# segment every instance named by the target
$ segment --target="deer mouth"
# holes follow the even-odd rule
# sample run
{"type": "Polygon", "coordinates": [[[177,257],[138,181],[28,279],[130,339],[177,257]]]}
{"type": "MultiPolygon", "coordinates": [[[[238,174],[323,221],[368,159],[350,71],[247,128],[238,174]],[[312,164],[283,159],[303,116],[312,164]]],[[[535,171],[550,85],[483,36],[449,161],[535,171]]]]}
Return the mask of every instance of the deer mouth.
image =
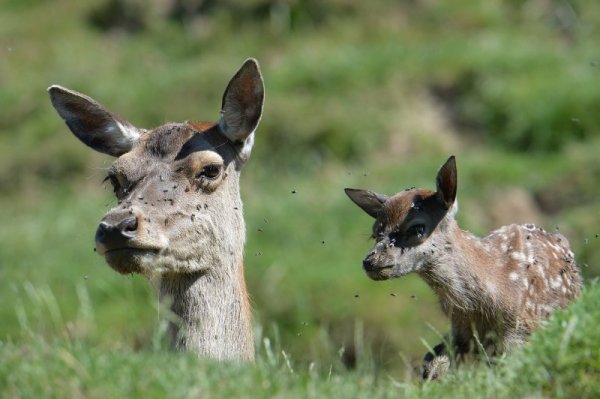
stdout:
{"type": "Polygon", "coordinates": [[[109,266],[119,273],[123,274],[142,273],[148,263],[152,263],[160,251],[156,249],[149,249],[126,247],[107,250],[104,254],[105,259],[109,266]]]}
{"type": "Polygon", "coordinates": [[[393,267],[393,265],[387,265],[381,267],[366,269],[365,267],[365,271],[368,277],[376,281],[386,280],[391,278],[391,271],[393,267]]]}

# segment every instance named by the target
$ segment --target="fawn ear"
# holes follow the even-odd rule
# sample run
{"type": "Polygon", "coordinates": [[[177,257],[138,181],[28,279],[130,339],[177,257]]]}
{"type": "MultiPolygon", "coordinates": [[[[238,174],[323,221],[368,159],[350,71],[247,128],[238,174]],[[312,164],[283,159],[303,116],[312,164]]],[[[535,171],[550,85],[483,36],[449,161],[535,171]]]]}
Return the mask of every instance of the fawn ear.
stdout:
{"type": "Polygon", "coordinates": [[[235,143],[244,143],[245,145],[244,152],[249,152],[253,142],[253,134],[259,123],[262,113],[264,98],[264,85],[259,66],[256,60],[251,58],[245,61],[241,67],[230,81],[224,93],[222,101],[221,119],[219,125],[224,135],[230,140],[235,143]]]}
{"type": "Polygon", "coordinates": [[[384,203],[388,200],[387,196],[370,191],[366,190],[358,189],[345,188],[345,192],[352,201],[368,214],[374,218],[377,218],[378,213],[380,212],[384,203]]]}
{"type": "Polygon", "coordinates": [[[119,156],[129,151],[137,141],[144,130],[136,127],[107,110],[100,104],[91,98],[82,94],[54,84],[48,90],[52,104],[74,135],[85,144],[97,151],[114,156],[119,156]]]}
{"type": "Polygon", "coordinates": [[[457,190],[457,173],[455,156],[450,156],[450,157],[438,172],[436,179],[437,193],[438,200],[441,202],[445,209],[449,209],[453,204],[456,198],[457,190]]]}

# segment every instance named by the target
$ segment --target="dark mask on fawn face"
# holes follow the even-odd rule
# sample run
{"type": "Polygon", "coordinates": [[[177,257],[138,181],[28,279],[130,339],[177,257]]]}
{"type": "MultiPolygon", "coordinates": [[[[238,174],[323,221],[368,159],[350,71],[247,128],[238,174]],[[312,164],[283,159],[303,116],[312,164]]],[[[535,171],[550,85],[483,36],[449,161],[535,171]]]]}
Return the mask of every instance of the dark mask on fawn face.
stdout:
{"type": "Polygon", "coordinates": [[[451,156],[438,172],[436,180],[437,191],[419,188],[413,188],[402,191],[390,197],[367,190],[346,188],[345,192],[354,203],[376,220],[371,231],[376,243],[363,262],[363,267],[368,276],[376,281],[399,277],[414,271],[420,271],[427,267],[430,254],[438,250],[435,240],[436,233],[445,217],[454,215],[457,183],[455,156],[451,156]]]}

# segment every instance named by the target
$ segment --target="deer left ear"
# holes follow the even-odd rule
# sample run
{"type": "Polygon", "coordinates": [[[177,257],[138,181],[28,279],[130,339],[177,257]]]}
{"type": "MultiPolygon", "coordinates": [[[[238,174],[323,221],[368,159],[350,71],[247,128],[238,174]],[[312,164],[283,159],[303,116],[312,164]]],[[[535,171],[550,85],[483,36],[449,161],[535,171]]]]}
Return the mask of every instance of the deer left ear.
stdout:
{"type": "Polygon", "coordinates": [[[245,143],[251,145],[253,140],[252,134],[258,126],[262,113],[264,98],[264,86],[262,77],[258,63],[255,59],[247,59],[230,81],[224,93],[222,101],[222,116],[219,125],[224,135],[230,140],[235,143],[245,143]]]}
{"type": "Polygon", "coordinates": [[[446,210],[450,208],[455,201],[457,192],[457,173],[455,156],[451,156],[439,170],[436,178],[437,194],[438,199],[446,210]]]}
{"type": "Polygon", "coordinates": [[[88,146],[99,152],[117,157],[131,150],[144,130],[136,127],[107,110],[100,103],[85,95],[54,84],[48,90],[52,104],[56,110],[76,137],[88,146]]]}
{"type": "Polygon", "coordinates": [[[366,190],[346,188],[344,191],[352,201],[373,218],[377,218],[377,216],[380,212],[382,208],[384,203],[388,200],[387,196],[370,191],[366,190]]]}

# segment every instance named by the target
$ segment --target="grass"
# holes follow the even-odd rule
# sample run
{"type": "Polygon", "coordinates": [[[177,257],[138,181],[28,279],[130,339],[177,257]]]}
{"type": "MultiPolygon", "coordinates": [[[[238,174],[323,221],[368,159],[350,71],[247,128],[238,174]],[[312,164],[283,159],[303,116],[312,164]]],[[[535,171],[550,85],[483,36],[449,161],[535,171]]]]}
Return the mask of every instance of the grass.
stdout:
{"type": "Polygon", "coordinates": [[[343,195],[343,187],[370,188],[388,195],[411,185],[433,188],[435,171],[451,153],[458,155],[460,225],[482,235],[501,224],[534,221],[551,231],[558,227],[569,239],[587,281],[600,274],[600,188],[598,87],[597,20],[600,10],[596,2],[466,2],[459,7],[441,2],[290,1],[288,11],[271,2],[229,2],[183,24],[155,16],[155,3],[141,14],[143,30],[132,33],[117,29],[104,31],[90,24],[90,15],[103,5],[92,2],[4,1],[0,7],[0,292],[0,387],[3,397],[197,396],[315,397],[338,396],[480,397],[593,397],[599,357],[593,331],[598,288],[593,284],[581,302],[551,321],[527,347],[493,367],[462,368],[442,384],[413,385],[416,367],[428,345],[435,345],[448,327],[429,288],[414,276],[384,283],[367,280],[359,265],[369,248],[370,220],[343,195]],[[242,185],[247,231],[245,266],[259,340],[259,364],[252,369],[202,362],[188,355],[166,353],[163,346],[164,319],[152,288],[142,277],[119,277],[92,251],[94,231],[100,217],[115,201],[100,183],[111,159],[90,152],[69,134],[50,105],[44,89],[55,82],[86,93],[140,126],[151,127],[169,120],[214,120],[218,117],[220,97],[229,77],[248,55],[259,58],[266,83],[266,105],[252,158],[243,173],[242,185]],[[292,374],[282,353],[291,361],[292,374]]]}
{"type": "Polygon", "coordinates": [[[593,283],[584,293],[581,299],[571,306],[568,311],[555,314],[542,330],[532,335],[530,343],[512,355],[502,359],[499,365],[489,368],[478,366],[471,369],[461,370],[442,384],[427,384],[420,393],[425,397],[436,397],[444,395],[451,397],[495,397],[499,398],[524,397],[542,398],[547,397],[565,398],[574,397],[592,398],[600,395],[600,385],[596,382],[600,369],[600,348],[592,332],[598,322],[595,304],[599,297],[598,283],[593,283]]]}
{"type": "Polygon", "coordinates": [[[156,351],[100,350],[85,341],[62,334],[46,340],[34,332],[22,343],[7,341],[0,342],[0,391],[3,397],[85,397],[90,398],[113,397],[163,397],[190,398],[199,396],[253,398],[319,398],[325,396],[389,398],[387,397],[426,398],[451,397],[474,398],[486,397],[503,398],[525,397],[538,398],[594,398],[600,394],[597,378],[600,371],[600,347],[595,333],[600,326],[595,307],[600,299],[600,287],[594,282],[576,303],[567,310],[556,313],[541,330],[533,335],[529,344],[499,360],[497,365],[490,367],[481,362],[461,367],[440,383],[411,384],[399,383],[395,376],[367,362],[362,362],[354,372],[345,371],[335,363],[297,363],[279,346],[266,337],[261,341],[258,363],[254,366],[203,361],[190,354],[169,353],[158,347],[156,351]]]}

